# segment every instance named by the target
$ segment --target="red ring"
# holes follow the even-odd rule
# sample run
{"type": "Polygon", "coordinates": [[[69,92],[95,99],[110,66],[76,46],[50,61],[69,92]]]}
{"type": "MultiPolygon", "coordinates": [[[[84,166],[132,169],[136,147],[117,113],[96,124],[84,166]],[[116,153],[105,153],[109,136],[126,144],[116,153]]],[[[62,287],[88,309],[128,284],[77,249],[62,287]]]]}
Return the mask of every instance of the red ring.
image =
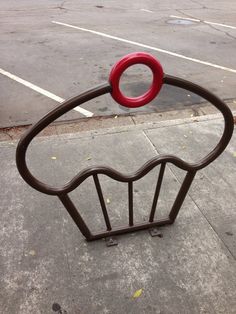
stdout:
{"type": "Polygon", "coordinates": [[[141,52],[133,53],[127,55],[120,60],[113,66],[109,77],[109,81],[112,87],[112,92],[111,94],[114,100],[123,106],[131,108],[141,107],[147,104],[155,98],[159,92],[162,86],[163,82],[163,69],[161,65],[158,60],[151,55],[147,53],[141,52]],[[124,71],[129,67],[135,64],[143,64],[147,66],[152,70],[153,76],[153,80],[151,86],[147,92],[142,95],[138,97],[128,97],[124,96],[120,90],[119,86],[120,78],[124,71]]]}

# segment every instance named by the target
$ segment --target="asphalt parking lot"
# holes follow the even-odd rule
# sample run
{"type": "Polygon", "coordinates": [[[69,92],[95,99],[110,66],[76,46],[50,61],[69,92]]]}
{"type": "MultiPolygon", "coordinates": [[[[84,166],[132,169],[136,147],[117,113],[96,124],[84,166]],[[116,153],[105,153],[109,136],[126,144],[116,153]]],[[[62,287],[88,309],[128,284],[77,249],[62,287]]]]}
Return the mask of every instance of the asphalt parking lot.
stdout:
{"type": "MultiPolygon", "coordinates": [[[[235,83],[236,71],[235,49],[236,27],[235,17],[236,11],[236,4],[234,0],[222,1],[192,1],[187,0],[158,2],[154,1],[87,1],[27,0],[18,1],[14,0],[6,1],[1,0],[0,18],[1,22],[0,34],[1,38],[0,53],[0,89],[1,93],[0,116],[0,128],[34,123],[46,113],[65,99],[78,94],[87,89],[107,81],[112,65],[123,56],[134,51],[146,51],[158,58],[166,73],[187,79],[204,86],[227,101],[233,101],[236,97],[235,83]]],[[[183,108],[197,104],[205,105],[202,99],[187,92],[171,87],[164,86],[157,98],[148,105],[135,111],[157,112],[183,108]]],[[[61,118],[65,120],[77,119],[82,117],[127,114],[128,111],[116,104],[110,96],[105,95],[83,105],[85,111],[73,110],[61,118]]],[[[136,66],[122,78],[122,89],[126,95],[135,96],[142,94],[149,86],[151,79],[150,71],[143,66],[136,66]]]]}

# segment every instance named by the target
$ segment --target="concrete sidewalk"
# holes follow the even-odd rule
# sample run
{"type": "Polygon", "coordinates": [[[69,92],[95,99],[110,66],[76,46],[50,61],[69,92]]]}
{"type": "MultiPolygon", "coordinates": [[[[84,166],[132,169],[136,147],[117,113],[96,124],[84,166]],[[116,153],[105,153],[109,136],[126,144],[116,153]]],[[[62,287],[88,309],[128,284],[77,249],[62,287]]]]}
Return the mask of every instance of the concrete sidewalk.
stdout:
{"type": "MultiPolygon", "coordinates": [[[[119,245],[107,248],[103,240],[90,243],[86,242],[59,200],[55,197],[42,194],[29,187],[20,177],[15,165],[15,151],[17,142],[0,142],[1,168],[0,178],[1,182],[0,274],[1,278],[0,303],[1,313],[7,314],[20,313],[52,313],[77,314],[110,313],[114,314],[137,313],[187,314],[212,313],[236,313],[236,278],[235,274],[236,242],[236,214],[235,210],[236,192],[235,188],[236,182],[235,163],[236,139],[235,135],[226,150],[215,162],[198,173],[174,225],[160,228],[163,237],[151,237],[147,231],[138,232],[117,237],[119,245]],[[134,292],[142,288],[141,296],[133,298],[134,292]]],[[[89,165],[103,165],[110,166],[124,173],[136,171],[144,162],[158,154],[167,153],[176,155],[188,161],[195,161],[204,156],[215,146],[222,132],[223,122],[220,116],[212,115],[198,118],[129,125],[76,133],[37,138],[32,144],[28,155],[30,168],[38,178],[52,184],[62,185],[79,171],[89,165]]],[[[91,229],[99,230],[104,228],[102,215],[93,181],[89,179],[70,194],[91,229]]],[[[127,184],[115,182],[101,175],[101,182],[112,224],[127,224],[127,184]]],[[[151,205],[159,166],[146,176],[134,184],[134,210],[136,222],[147,219],[151,205]]],[[[171,207],[185,173],[171,165],[166,171],[157,210],[157,217],[163,217],[171,207]]]]}

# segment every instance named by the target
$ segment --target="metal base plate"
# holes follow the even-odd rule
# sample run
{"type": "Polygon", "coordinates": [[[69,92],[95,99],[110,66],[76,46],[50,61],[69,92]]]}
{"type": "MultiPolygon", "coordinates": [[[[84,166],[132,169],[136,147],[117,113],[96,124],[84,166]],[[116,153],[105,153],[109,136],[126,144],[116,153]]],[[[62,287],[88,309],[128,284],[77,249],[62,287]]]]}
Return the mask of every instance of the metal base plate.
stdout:
{"type": "Polygon", "coordinates": [[[159,236],[157,237],[162,238],[163,236],[162,232],[161,234],[160,231],[159,232],[157,228],[152,228],[148,230],[150,231],[149,232],[152,237],[154,237],[159,236]]]}
{"type": "Polygon", "coordinates": [[[107,247],[114,246],[118,245],[118,242],[115,238],[109,237],[105,239],[106,241],[106,245],[107,247]]]}

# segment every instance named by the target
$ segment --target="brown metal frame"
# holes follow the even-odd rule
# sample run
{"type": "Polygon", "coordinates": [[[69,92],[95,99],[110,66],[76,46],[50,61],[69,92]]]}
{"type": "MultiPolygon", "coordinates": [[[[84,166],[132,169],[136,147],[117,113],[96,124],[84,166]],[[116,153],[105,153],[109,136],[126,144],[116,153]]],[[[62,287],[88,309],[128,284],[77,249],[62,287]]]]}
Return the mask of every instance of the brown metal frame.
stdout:
{"type": "Polygon", "coordinates": [[[202,97],[216,107],[223,115],[225,124],[222,136],[215,148],[205,157],[196,163],[188,163],[179,158],[172,155],[161,155],[153,158],[147,162],[137,171],[131,174],[123,174],[111,168],[103,166],[91,166],[81,171],[71,180],[63,186],[59,187],[54,187],[46,184],[40,181],[32,175],[27,166],[26,161],[26,152],[29,145],[33,138],[46,127],[55,120],[72,109],[96,97],[112,92],[112,88],[109,83],[105,83],[87,91],[76,97],[69,99],[46,115],[26,132],[21,139],[18,144],[16,152],[16,162],[18,170],[25,181],[36,190],[49,195],[57,195],[81,232],[88,241],[109,237],[116,235],[155,227],[173,223],[176,218],[192,182],[197,171],[205,167],[215,160],[224,150],[228,144],[232,135],[234,126],[233,117],[231,111],[223,101],[207,90],[197,85],[190,82],[173,76],[165,75],[163,79],[163,83],[185,89],[202,97]],[[72,191],[90,176],[93,177],[99,199],[107,230],[97,234],[92,234],[85,222],[67,194],[72,191]],[[129,209],[128,213],[128,225],[113,229],[110,222],[98,176],[100,174],[106,175],[112,179],[122,182],[128,183],[128,205],[129,209]],[[148,223],[147,222],[134,225],[133,216],[133,182],[142,178],[157,165],[161,165],[148,223]],[[167,163],[171,163],[183,170],[187,172],[170,212],[168,217],[165,219],[154,221],[154,217],[159,194],[165,169],[167,163]]]}

